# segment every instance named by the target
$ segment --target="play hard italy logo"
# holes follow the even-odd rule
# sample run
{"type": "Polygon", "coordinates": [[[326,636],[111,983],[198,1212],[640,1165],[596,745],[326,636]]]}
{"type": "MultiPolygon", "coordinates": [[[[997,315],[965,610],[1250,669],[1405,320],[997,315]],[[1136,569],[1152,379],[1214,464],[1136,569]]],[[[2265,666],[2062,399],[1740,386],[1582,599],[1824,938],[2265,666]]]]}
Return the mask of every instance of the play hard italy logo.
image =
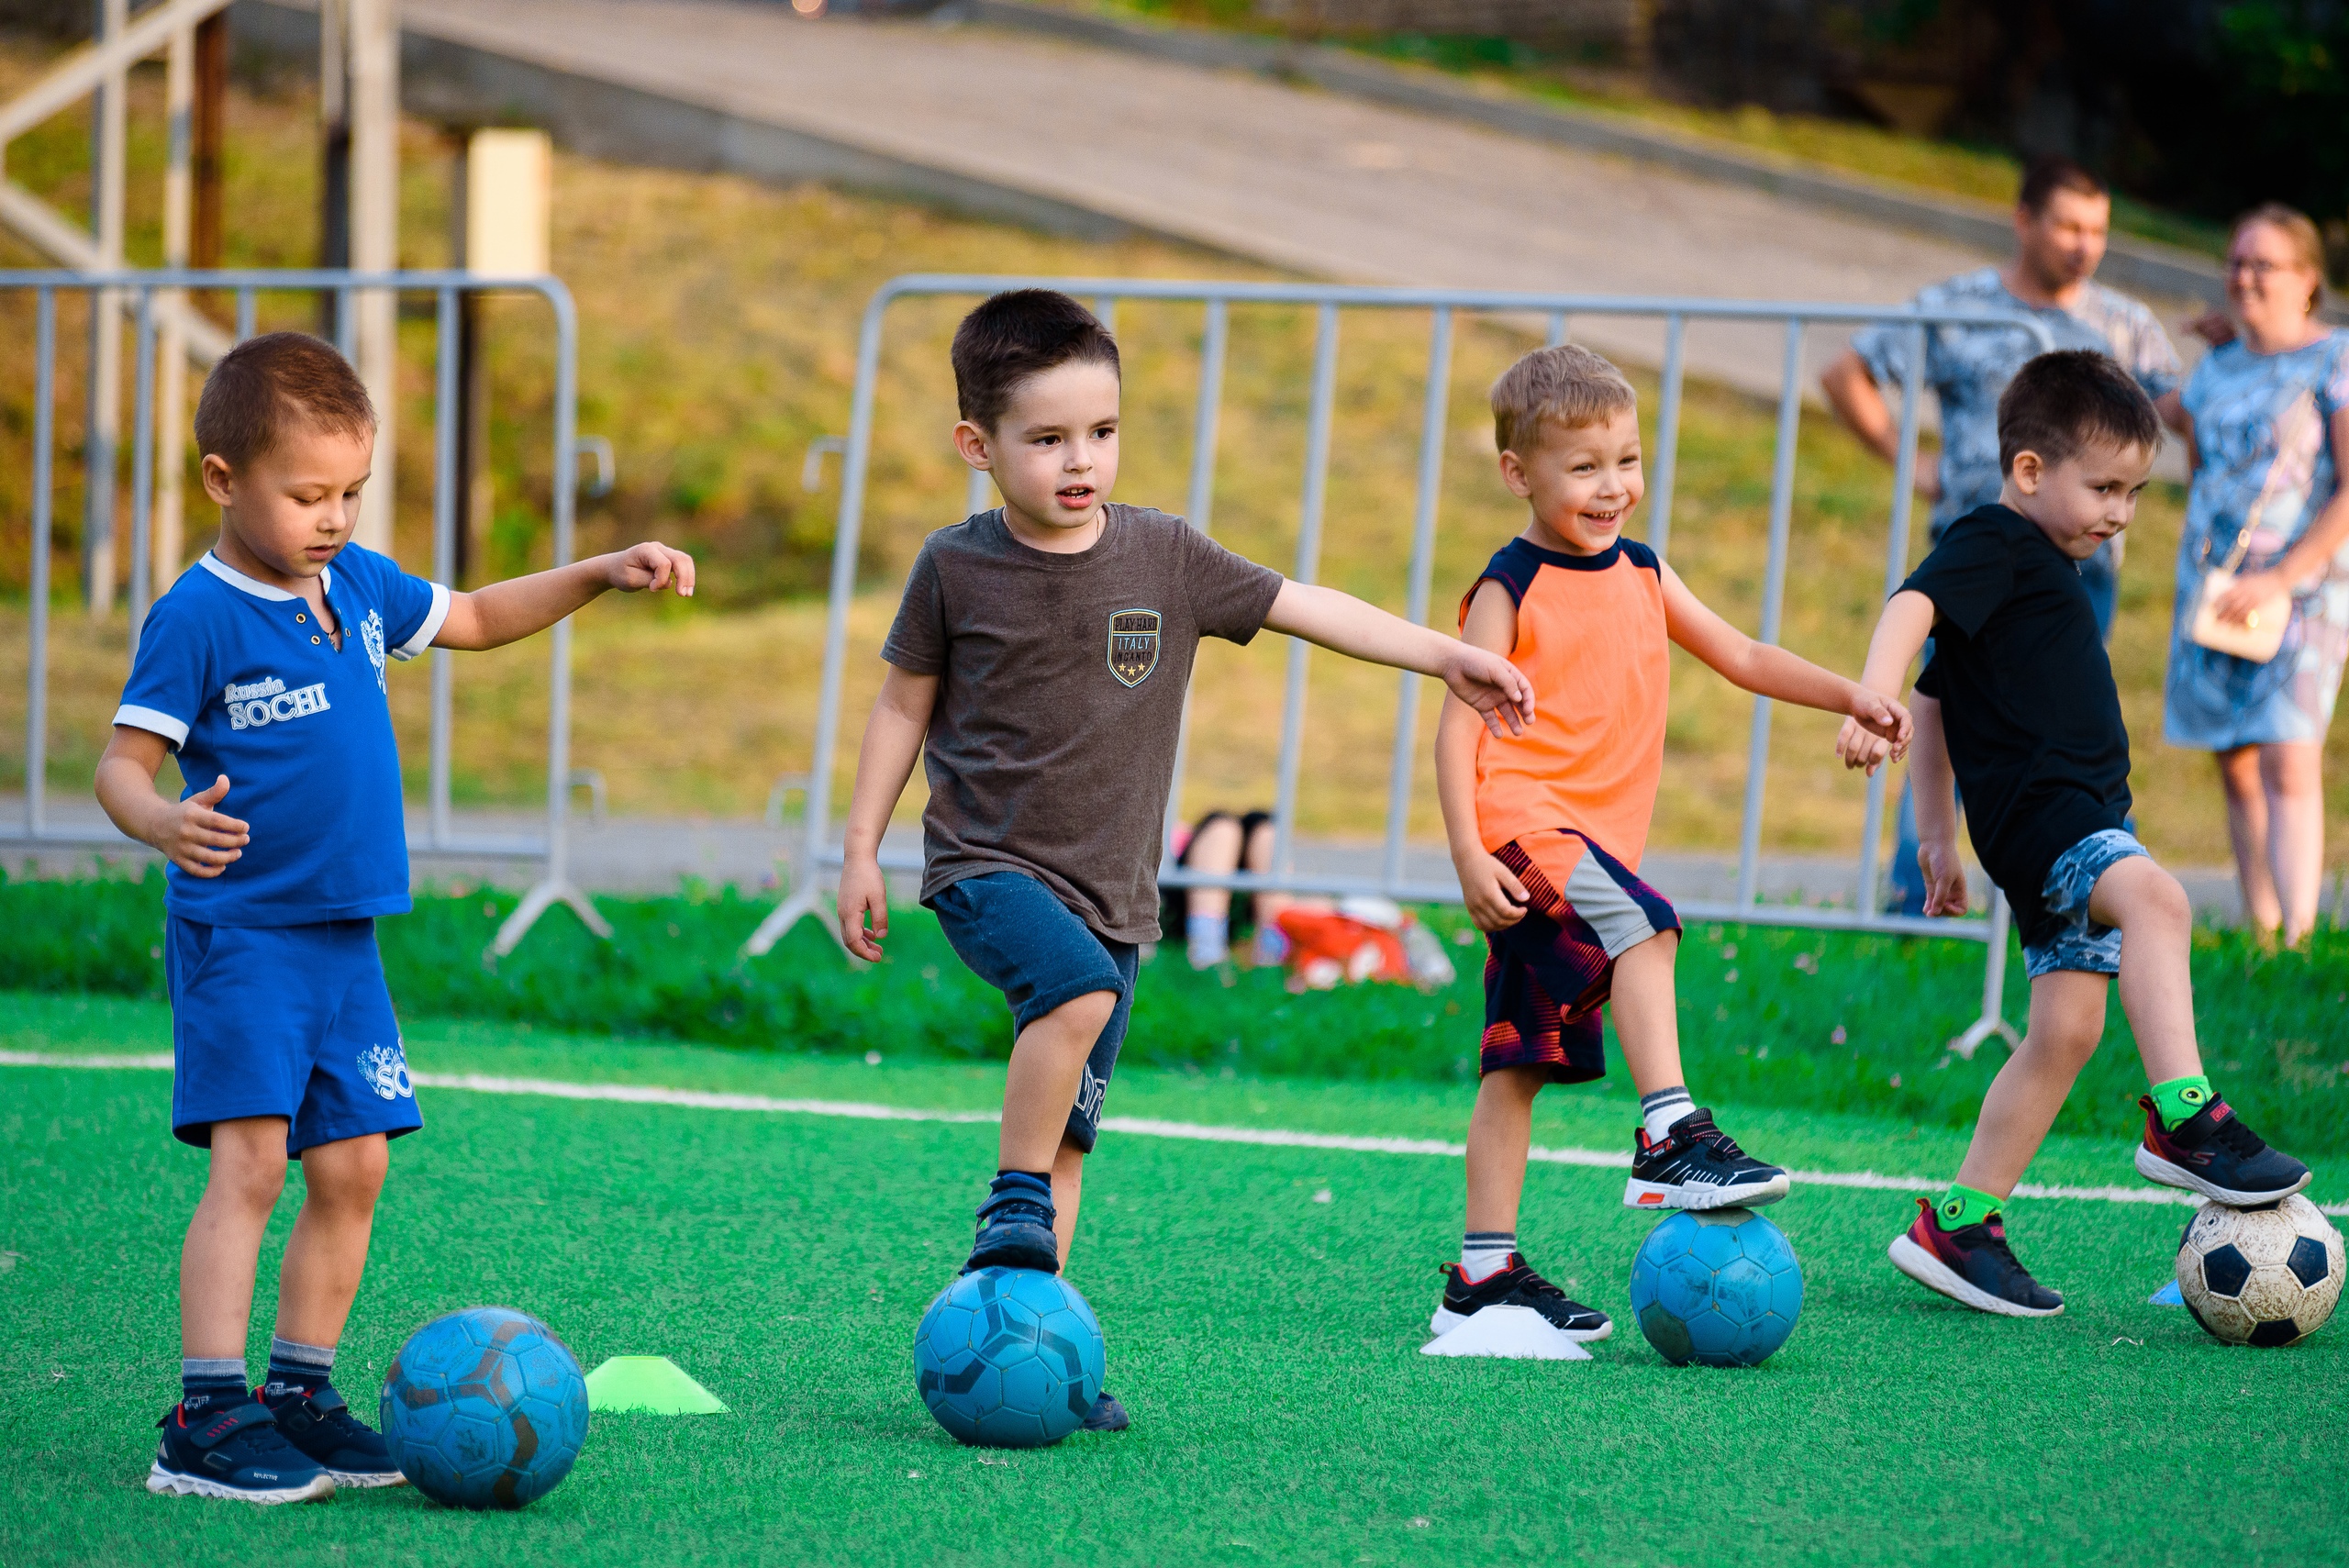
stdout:
{"type": "Polygon", "coordinates": [[[1160,655],[1162,618],[1158,611],[1143,608],[1129,608],[1113,613],[1109,618],[1108,661],[1112,675],[1129,689],[1137,686],[1153,672],[1160,655]]]}
{"type": "Polygon", "coordinates": [[[374,1093],[386,1101],[414,1097],[414,1088],[401,1046],[374,1044],[359,1053],[357,1062],[362,1076],[374,1093]]]}

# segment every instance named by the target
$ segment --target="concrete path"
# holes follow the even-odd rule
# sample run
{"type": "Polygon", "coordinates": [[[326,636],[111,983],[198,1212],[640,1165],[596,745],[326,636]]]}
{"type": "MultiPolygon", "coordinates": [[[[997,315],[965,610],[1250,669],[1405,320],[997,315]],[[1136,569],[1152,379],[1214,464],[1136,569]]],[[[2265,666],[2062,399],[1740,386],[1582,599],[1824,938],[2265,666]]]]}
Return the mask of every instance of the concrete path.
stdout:
{"type": "MultiPolygon", "coordinates": [[[[1990,258],[1953,244],[1870,225],[1766,194],[1268,80],[978,26],[797,19],[787,7],[695,0],[403,0],[403,25],[409,32],[701,106],[882,157],[1034,195],[1307,274],[1353,282],[1846,302],[1897,302],[1923,284],[1990,258]]],[[[1691,329],[1691,370],[1767,395],[1776,392],[1783,339],[1778,328],[1709,326],[1691,329]]],[[[1661,327],[1590,319],[1575,335],[1603,350],[1653,364],[1660,355],[1661,327]]],[[[1843,333],[1821,329],[1809,345],[1812,371],[1842,345],[1843,333]]]]}

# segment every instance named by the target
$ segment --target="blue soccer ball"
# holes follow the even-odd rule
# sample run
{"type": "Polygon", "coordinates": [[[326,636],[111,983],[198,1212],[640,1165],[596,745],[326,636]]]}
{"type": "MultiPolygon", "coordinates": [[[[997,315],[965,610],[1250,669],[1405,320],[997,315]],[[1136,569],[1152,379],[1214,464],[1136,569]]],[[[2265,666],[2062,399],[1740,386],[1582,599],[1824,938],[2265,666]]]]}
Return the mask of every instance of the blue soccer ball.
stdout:
{"type": "Polygon", "coordinates": [[[1795,1251],[1780,1229],[1750,1208],[1675,1211],[1652,1229],[1633,1258],[1630,1298],[1641,1329],[1651,1344],[1674,1365],[1757,1366],[1784,1344],[1795,1327],[1802,1304],[1803,1279],[1795,1251]]]}
{"type": "Polygon", "coordinates": [[[571,1471],[588,1430],[589,1405],[584,1378],[574,1357],[542,1322],[512,1308],[485,1307],[449,1314],[417,1329],[400,1349],[389,1370],[380,1401],[381,1428],[397,1468],[422,1494],[443,1505],[473,1508],[519,1508],[553,1489],[571,1471]]]}
{"type": "Polygon", "coordinates": [[[963,1444],[1015,1448],[1041,1447],[1056,1442],[1078,1428],[1101,1390],[1106,1350],[1097,1318],[1083,1296],[1063,1278],[1041,1271],[990,1267],[957,1277],[933,1300],[920,1322],[914,1346],[918,1391],[932,1416],[963,1444]]]}

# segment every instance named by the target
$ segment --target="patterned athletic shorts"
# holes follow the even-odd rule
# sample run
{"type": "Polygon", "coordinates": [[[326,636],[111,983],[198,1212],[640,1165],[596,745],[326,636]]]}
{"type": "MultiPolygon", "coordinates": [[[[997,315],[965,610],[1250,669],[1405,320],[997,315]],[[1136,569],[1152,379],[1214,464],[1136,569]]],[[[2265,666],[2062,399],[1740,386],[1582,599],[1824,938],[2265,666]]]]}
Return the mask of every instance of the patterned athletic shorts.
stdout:
{"type": "Polygon", "coordinates": [[[1662,931],[1681,929],[1670,903],[1594,842],[1571,828],[1524,836],[1495,851],[1530,895],[1526,916],[1515,925],[1489,935],[1485,973],[1486,1017],[1480,1054],[1480,1073],[1527,1066],[1543,1069],[1551,1082],[1577,1083],[1601,1078],[1606,1072],[1600,1009],[1609,997],[1615,959],[1662,931]]]}
{"type": "Polygon", "coordinates": [[[2046,912],[2065,922],[2047,941],[2023,945],[2028,977],[2034,979],[2057,970],[2110,975],[2119,973],[2122,935],[2117,929],[2093,922],[2088,913],[2088,898],[2098,880],[2120,861],[2150,853],[2132,834],[2121,829],[2104,829],[2081,840],[2060,856],[2050,870],[2043,892],[2046,912]]]}

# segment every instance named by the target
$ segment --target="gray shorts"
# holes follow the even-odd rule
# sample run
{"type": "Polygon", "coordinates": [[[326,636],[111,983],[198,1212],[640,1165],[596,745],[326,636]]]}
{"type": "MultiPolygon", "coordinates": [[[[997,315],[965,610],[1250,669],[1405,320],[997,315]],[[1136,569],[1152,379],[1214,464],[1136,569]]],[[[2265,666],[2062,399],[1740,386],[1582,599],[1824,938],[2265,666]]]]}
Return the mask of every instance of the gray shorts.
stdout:
{"type": "Polygon", "coordinates": [[[2023,953],[2030,979],[2060,970],[2110,975],[2119,973],[2122,935],[2118,929],[2093,922],[2088,913],[2089,897],[2096,884],[2113,865],[2127,858],[2151,855],[2143,844],[2124,829],[2104,829],[2081,840],[2060,856],[2049,872],[2042,893],[2048,914],[2064,922],[2046,941],[2024,945],[2023,953]]]}

